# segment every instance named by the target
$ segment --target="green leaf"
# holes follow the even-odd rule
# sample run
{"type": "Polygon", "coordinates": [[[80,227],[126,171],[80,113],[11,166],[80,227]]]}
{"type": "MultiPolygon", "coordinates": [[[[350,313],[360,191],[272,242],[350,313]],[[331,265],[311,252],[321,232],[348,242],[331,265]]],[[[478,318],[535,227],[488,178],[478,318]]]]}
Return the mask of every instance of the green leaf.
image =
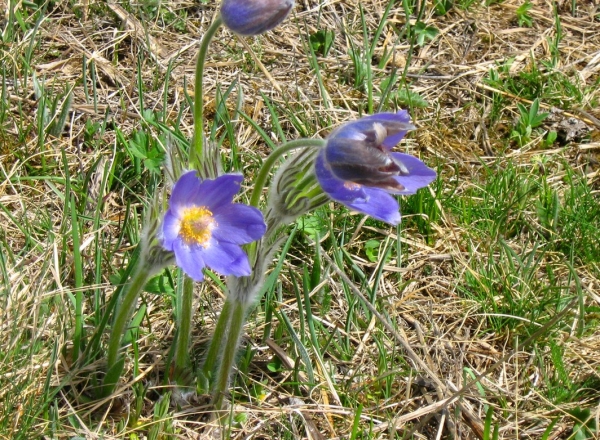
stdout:
{"type": "Polygon", "coordinates": [[[420,21],[415,24],[414,29],[415,34],[417,37],[417,45],[421,46],[424,45],[425,41],[434,39],[439,33],[439,31],[436,27],[428,26],[420,21]]]}
{"type": "Polygon", "coordinates": [[[430,106],[429,102],[422,97],[419,93],[408,90],[402,87],[397,93],[396,98],[399,105],[409,106],[413,108],[426,108],[430,106]]]}
{"type": "Polygon", "coordinates": [[[144,291],[155,294],[162,295],[174,295],[174,290],[172,286],[169,282],[169,278],[163,273],[150,279],[146,284],[144,288],[144,291]]]}
{"type": "Polygon", "coordinates": [[[315,33],[309,36],[309,41],[313,51],[318,54],[324,57],[327,56],[333,44],[335,34],[333,30],[320,30],[315,33]]]}
{"type": "Polygon", "coordinates": [[[453,6],[453,1],[451,0],[436,0],[435,4],[434,5],[436,15],[442,16],[446,14],[453,6]]]}
{"type": "Polygon", "coordinates": [[[272,360],[272,361],[267,364],[267,369],[272,372],[274,373],[282,371],[282,363],[280,359],[276,357],[272,360]]]}
{"type": "Polygon", "coordinates": [[[546,145],[550,146],[556,141],[557,137],[557,132],[553,130],[552,130],[548,132],[548,133],[545,141],[546,145]]]}
{"type": "Polygon", "coordinates": [[[545,119],[546,119],[549,114],[550,113],[542,113],[540,114],[539,114],[530,120],[530,125],[535,128],[536,127],[540,126],[545,119]]]}
{"type": "Polygon", "coordinates": [[[581,440],[589,440],[596,439],[597,430],[596,421],[589,408],[584,409],[576,408],[568,412],[576,419],[573,428],[573,435],[568,439],[581,440]]]}
{"type": "Polygon", "coordinates": [[[539,99],[537,98],[532,102],[529,113],[530,120],[534,119],[538,113],[539,109],[539,99]]]}
{"type": "Polygon", "coordinates": [[[378,261],[378,253],[381,243],[379,240],[371,239],[372,240],[368,240],[365,244],[365,252],[369,261],[374,263],[378,261]]]}
{"type": "Polygon", "coordinates": [[[306,215],[300,218],[296,222],[297,224],[303,232],[309,236],[312,240],[316,241],[320,237],[324,236],[327,232],[327,228],[325,222],[316,214],[311,215],[306,215]]]}

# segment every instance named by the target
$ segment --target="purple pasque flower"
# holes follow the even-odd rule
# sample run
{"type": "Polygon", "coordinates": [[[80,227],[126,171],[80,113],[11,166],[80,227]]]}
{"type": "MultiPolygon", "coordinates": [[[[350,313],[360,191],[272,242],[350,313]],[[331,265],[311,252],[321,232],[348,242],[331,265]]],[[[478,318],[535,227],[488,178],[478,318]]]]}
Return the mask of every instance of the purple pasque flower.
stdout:
{"type": "Polygon", "coordinates": [[[247,276],[251,274],[251,267],[247,256],[240,246],[257,240],[265,234],[266,226],[261,212],[253,207],[232,202],[234,195],[239,191],[242,178],[241,174],[226,174],[213,179],[203,180],[196,175],[196,171],[191,171],[182,175],[175,184],[169,202],[169,208],[165,214],[162,226],[162,245],[165,249],[174,253],[177,265],[189,276],[196,281],[202,281],[204,277],[203,268],[208,267],[221,275],[247,276]]]}
{"type": "Polygon", "coordinates": [[[285,19],[292,9],[294,5],[294,0],[222,0],[220,12],[223,22],[229,29],[238,34],[244,36],[252,36],[261,34],[274,28],[278,25],[285,19]]]}
{"type": "Polygon", "coordinates": [[[339,127],[328,136],[326,146],[319,152],[315,164],[315,174],[323,190],[333,199],[353,209],[394,225],[399,223],[401,219],[398,202],[391,194],[406,195],[415,194],[418,189],[428,185],[436,178],[436,172],[428,167],[420,160],[410,155],[390,151],[405,135],[407,131],[415,128],[410,122],[410,117],[406,111],[400,111],[396,113],[383,113],[367,116],[339,127]]]}

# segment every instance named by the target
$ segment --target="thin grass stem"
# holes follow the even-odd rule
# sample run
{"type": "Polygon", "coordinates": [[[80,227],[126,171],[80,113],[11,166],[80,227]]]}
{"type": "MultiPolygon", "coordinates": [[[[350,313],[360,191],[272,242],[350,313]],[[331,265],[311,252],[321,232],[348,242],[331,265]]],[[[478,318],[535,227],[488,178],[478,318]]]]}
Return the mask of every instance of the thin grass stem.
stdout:
{"type": "Polygon", "coordinates": [[[71,235],[73,242],[73,251],[75,286],[77,290],[75,297],[75,330],[73,338],[73,359],[77,360],[81,352],[82,341],[83,337],[83,303],[84,299],[83,290],[83,285],[82,262],[80,250],[80,241],[78,215],[76,211],[75,198],[71,193],[70,205],[71,211],[71,218],[72,228],[71,235]]]}

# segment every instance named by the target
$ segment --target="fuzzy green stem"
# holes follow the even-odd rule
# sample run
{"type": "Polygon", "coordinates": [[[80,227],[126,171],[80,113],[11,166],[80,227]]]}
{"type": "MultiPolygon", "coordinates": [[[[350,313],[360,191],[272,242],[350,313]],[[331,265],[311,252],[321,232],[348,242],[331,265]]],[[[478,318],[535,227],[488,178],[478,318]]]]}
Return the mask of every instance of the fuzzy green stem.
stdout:
{"type": "Polygon", "coordinates": [[[222,357],[216,373],[216,381],[212,390],[213,402],[217,410],[221,410],[224,395],[228,385],[232,367],[234,362],[245,320],[245,318],[249,303],[234,299],[233,310],[230,322],[230,326],[224,346],[222,348],[222,357]]]}
{"type": "MultiPolygon", "coordinates": [[[[127,327],[129,320],[137,299],[140,293],[151,275],[151,273],[147,268],[140,266],[127,286],[121,304],[118,306],[114,322],[112,327],[108,345],[107,362],[107,370],[113,369],[119,361],[119,352],[123,335],[127,327]]],[[[109,383],[104,384],[106,390],[112,390],[116,384],[122,370],[122,364],[119,372],[114,369],[111,373],[109,383]],[[114,373],[118,373],[116,377],[114,373]]]]}
{"type": "Polygon", "coordinates": [[[211,340],[208,352],[200,372],[203,392],[207,392],[211,389],[210,382],[213,374],[227,334],[232,316],[231,310],[232,306],[232,302],[228,296],[224,304],[211,340]]]}
{"type": "Polygon", "coordinates": [[[178,330],[174,358],[174,378],[179,385],[190,385],[187,383],[183,383],[188,376],[184,373],[189,366],[188,362],[189,358],[189,345],[191,330],[191,324],[193,312],[192,308],[194,283],[190,277],[185,276],[183,285],[182,294],[180,298],[178,330]]]}
{"type": "Polygon", "coordinates": [[[203,114],[203,84],[204,68],[209,45],[216,32],[222,24],[222,17],[218,14],[203,36],[200,46],[197,60],[195,76],[194,105],[194,124],[193,147],[192,155],[190,158],[190,163],[200,170],[200,166],[203,161],[203,131],[204,127],[203,114]]]}
{"type": "Polygon", "coordinates": [[[285,154],[295,149],[305,147],[323,147],[327,141],[320,139],[299,139],[287,142],[281,145],[269,155],[263,164],[256,179],[250,202],[250,206],[258,207],[261,195],[273,167],[277,161],[285,154]]]}

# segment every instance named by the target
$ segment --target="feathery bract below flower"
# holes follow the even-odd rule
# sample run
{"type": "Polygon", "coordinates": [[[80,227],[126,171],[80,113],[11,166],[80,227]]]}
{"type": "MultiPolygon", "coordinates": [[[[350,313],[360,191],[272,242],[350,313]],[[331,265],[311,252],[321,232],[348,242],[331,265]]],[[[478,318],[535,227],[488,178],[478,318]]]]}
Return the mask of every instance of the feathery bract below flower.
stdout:
{"type": "Polygon", "coordinates": [[[204,277],[203,268],[207,267],[222,275],[247,276],[251,274],[249,259],[240,246],[262,238],[266,228],[262,214],[258,209],[242,204],[232,203],[233,196],[239,191],[242,178],[240,174],[226,174],[213,179],[203,180],[196,176],[196,170],[185,173],[175,184],[169,202],[169,208],[164,217],[162,228],[162,244],[165,249],[174,253],[177,265],[189,276],[196,281],[202,281],[204,277]]]}
{"type": "Polygon", "coordinates": [[[223,0],[220,11],[223,22],[229,29],[238,34],[244,36],[252,36],[261,34],[274,28],[281,23],[285,19],[292,9],[294,5],[294,0],[223,0]]]}
{"type": "Polygon", "coordinates": [[[356,121],[347,123],[333,131],[327,139],[326,146],[320,151],[315,163],[315,174],[323,190],[333,199],[353,209],[394,225],[399,223],[401,219],[398,202],[391,194],[406,195],[415,194],[418,189],[428,185],[436,178],[436,172],[428,167],[420,160],[410,155],[390,151],[405,135],[407,131],[415,128],[410,122],[410,117],[405,110],[397,113],[382,113],[364,117],[356,121]]]}

